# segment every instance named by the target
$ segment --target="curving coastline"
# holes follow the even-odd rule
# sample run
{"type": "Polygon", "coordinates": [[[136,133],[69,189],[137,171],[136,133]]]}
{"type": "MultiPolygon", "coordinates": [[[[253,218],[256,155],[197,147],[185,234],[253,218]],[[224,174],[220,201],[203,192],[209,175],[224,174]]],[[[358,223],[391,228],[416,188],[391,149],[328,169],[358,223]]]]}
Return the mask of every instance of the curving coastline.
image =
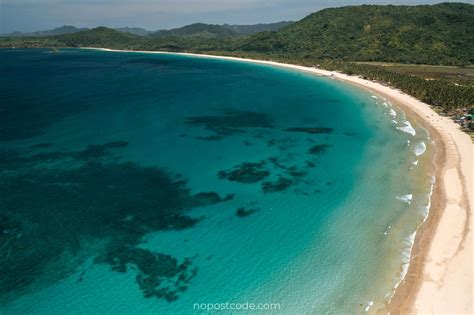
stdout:
{"type": "MultiPolygon", "coordinates": [[[[387,310],[394,314],[417,313],[460,313],[471,314],[473,310],[472,280],[472,233],[473,175],[473,145],[469,136],[460,131],[457,125],[448,118],[439,116],[426,104],[402,92],[375,82],[335,72],[289,64],[232,57],[183,53],[171,53],[207,58],[216,58],[265,64],[293,69],[330,77],[368,89],[383,96],[406,111],[429,131],[436,146],[436,180],[431,200],[431,210],[427,219],[420,228],[416,236],[409,268],[405,277],[398,287],[393,297],[386,306],[387,310]]],[[[147,53],[171,54],[167,52],[135,51],[147,53]]],[[[86,48],[109,51],[125,51],[100,48],[86,48]]]]}

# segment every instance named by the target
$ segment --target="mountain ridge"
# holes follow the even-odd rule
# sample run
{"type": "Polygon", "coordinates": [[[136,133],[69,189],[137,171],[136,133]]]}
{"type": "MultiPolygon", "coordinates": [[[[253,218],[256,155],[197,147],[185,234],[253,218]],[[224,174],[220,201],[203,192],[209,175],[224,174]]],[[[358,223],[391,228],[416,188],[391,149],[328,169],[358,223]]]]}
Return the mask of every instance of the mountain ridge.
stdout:
{"type": "MultiPolygon", "coordinates": [[[[267,31],[276,30],[292,23],[291,21],[282,21],[280,22],[271,23],[245,24],[221,24],[223,25],[216,24],[194,23],[179,27],[166,30],[149,30],[139,27],[127,27],[129,26],[110,28],[118,31],[140,36],[158,35],[169,36],[200,36],[199,32],[206,28],[215,30],[207,33],[218,36],[223,34],[228,36],[249,35],[262,31],[267,31]],[[196,28],[201,28],[201,30],[196,30],[196,28]]],[[[80,28],[69,25],[64,25],[53,29],[30,32],[21,32],[15,31],[13,32],[0,34],[0,37],[41,37],[71,34],[82,31],[91,30],[95,28],[80,28]]]]}
{"type": "Polygon", "coordinates": [[[250,35],[236,36],[235,26],[227,26],[199,23],[146,36],[139,36],[106,28],[100,28],[68,34],[37,38],[0,38],[0,47],[82,47],[87,46],[143,50],[158,50],[231,53],[236,54],[263,54],[269,57],[275,56],[295,59],[322,60],[327,59],[345,61],[374,61],[424,64],[465,65],[474,63],[474,9],[474,5],[461,3],[442,3],[434,5],[402,6],[386,5],[372,5],[352,6],[325,9],[311,14],[299,21],[281,27],[276,31],[265,31],[250,35]]]}
{"type": "Polygon", "coordinates": [[[48,30],[39,31],[31,32],[19,32],[17,31],[9,33],[0,34],[0,37],[42,37],[59,35],[70,34],[76,33],[82,31],[89,30],[89,28],[78,28],[74,26],[68,25],[64,25],[59,27],[48,30]]]}

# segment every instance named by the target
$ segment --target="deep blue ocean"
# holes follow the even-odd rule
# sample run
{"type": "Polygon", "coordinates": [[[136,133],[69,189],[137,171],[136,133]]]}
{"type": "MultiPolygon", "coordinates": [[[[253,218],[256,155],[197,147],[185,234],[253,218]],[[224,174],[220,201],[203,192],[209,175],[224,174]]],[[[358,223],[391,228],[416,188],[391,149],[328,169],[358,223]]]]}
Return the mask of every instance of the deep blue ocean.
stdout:
{"type": "Polygon", "coordinates": [[[374,312],[384,307],[408,265],[414,233],[428,212],[434,150],[427,132],[416,121],[381,97],[331,78],[266,65],[177,55],[73,50],[0,50],[0,314],[186,314],[207,312],[195,306],[204,303],[276,303],[279,313],[374,312]]]}

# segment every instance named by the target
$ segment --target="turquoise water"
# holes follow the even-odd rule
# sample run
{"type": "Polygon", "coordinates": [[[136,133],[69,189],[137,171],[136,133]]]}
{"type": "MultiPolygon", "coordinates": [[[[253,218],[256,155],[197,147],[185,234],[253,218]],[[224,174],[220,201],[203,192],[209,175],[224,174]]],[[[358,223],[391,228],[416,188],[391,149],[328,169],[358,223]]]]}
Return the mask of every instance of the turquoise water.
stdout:
{"type": "Polygon", "coordinates": [[[69,50],[53,53],[46,50],[0,50],[0,228],[3,232],[0,241],[0,313],[5,314],[129,314],[206,312],[195,308],[194,303],[278,303],[278,313],[310,312],[318,313],[375,311],[384,307],[408,264],[412,235],[427,214],[432,178],[431,163],[434,151],[427,132],[414,120],[379,96],[327,78],[270,66],[185,56],[69,50]]]}

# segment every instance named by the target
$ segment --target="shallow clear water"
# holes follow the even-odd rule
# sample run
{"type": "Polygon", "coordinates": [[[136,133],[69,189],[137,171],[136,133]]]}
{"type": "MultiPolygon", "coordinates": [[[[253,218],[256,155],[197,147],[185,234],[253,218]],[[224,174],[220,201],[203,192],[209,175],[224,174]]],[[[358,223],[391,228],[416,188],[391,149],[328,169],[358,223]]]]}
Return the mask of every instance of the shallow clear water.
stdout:
{"type": "Polygon", "coordinates": [[[373,300],[372,311],[384,306],[408,261],[412,234],[426,215],[432,179],[431,163],[434,153],[428,134],[411,117],[411,129],[403,112],[382,99],[357,88],[326,78],[269,66],[184,56],[68,50],[55,53],[44,50],[0,50],[0,210],[2,235],[0,239],[0,310],[2,314],[117,313],[191,313],[194,303],[279,303],[281,313],[308,312],[363,312],[373,300]]]}

